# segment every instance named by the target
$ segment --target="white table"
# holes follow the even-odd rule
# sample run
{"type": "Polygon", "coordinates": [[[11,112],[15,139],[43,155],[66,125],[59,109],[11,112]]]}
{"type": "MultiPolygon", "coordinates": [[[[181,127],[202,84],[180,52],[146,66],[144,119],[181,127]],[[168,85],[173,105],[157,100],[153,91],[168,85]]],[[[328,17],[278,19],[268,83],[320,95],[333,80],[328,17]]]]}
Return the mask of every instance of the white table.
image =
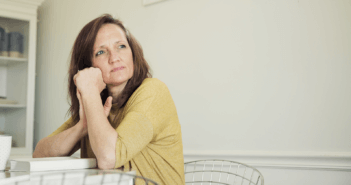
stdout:
{"type": "Polygon", "coordinates": [[[124,173],[119,170],[110,170],[88,169],[83,169],[81,170],[52,171],[38,172],[18,172],[4,171],[0,171],[0,185],[72,185],[107,184],[118,184],[118,182],[122,185],[132,185],[135,173],[134,171],[130,172],[124,173]]]}

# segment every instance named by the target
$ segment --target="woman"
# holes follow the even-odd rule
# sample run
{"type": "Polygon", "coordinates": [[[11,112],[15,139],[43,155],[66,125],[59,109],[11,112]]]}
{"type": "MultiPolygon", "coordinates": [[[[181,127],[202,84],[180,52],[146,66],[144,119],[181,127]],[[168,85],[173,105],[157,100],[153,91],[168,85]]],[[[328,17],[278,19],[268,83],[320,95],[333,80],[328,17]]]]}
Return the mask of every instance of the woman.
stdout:
{"type": "Polygon", "coordinates": [[[70,113],[71,117],[59,128],[47,137],[39,140],[32,157],[45,157],[68,156],[81,149],[81,158],[96,158],[100,169],[109,169],[118,168],[126,171],[135,170],[137,174],[154,180],[161,184],[184,184],[184,166],[181,130],[175,106],[168,89],[162,82],[151,77],[148,65],[143,56],[142,48],[131,34],[127,30],[120,21],[113,18],[109,15],[104,15],[88,23],[80,32],[73,47],[69,72],[69,93],[71,101],[70,113]]]}

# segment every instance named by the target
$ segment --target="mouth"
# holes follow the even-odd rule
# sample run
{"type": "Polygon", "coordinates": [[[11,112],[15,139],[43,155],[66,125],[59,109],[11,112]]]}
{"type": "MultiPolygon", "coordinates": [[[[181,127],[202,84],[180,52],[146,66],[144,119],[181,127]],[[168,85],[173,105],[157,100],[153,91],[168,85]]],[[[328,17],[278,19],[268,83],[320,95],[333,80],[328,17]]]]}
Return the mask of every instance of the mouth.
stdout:
{"type": "Polygon", "coordinates": [[[125,68],[126,67],[122,66],[120,67],[115,68],[111,71],[114,72],[119,71],[125,68]]]}

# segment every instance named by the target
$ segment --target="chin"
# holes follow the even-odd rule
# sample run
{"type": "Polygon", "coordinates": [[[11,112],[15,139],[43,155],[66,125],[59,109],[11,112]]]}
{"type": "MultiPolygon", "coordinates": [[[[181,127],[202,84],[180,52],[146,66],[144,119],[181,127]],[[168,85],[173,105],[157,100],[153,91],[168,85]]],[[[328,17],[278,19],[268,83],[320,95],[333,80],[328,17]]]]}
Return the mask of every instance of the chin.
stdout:
{"type": "Polygon", "coordinates": [[[122,81],[113,81],[109,83],[107,83],[109,87],[110,86],[117,86],[122,85],[127,83],[127,81],[120,80],[122,81]]]}

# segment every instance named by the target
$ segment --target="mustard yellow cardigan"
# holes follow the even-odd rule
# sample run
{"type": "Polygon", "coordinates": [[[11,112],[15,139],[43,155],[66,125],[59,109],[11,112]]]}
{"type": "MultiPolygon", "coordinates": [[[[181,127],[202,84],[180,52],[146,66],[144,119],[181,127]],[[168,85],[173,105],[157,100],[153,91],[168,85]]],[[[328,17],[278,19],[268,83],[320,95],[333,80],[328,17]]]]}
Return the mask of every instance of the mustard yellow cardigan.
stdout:
{"type": "MultiPolygon", "coordinates": [[[[109,120],[113,128],[115,128],[118,134],[116,146],[116,156],[115,169],[124,166],[124,171],[135,170],[137,174],[155,181],[161,184],[184,184],[184,166],[183,149],[181,132],[181,128],[177,114],[176,108],[166,84],[155,78],[146,78],[131,96],[124,107],[120,109],[113,105],[110,113],[109,120]],[[115,114],[116,120],[112,122],[110,116],[115,114]]],[[[81,149],[81,158],[96,158],[93,152],[89,141],[89,137],[85,136],[76,145],[70,153],[72,154],[79,149],[81,149]]],[[[55,135],[75,125],[71,117],[60,127],[48,137],[55,135]]]]}

